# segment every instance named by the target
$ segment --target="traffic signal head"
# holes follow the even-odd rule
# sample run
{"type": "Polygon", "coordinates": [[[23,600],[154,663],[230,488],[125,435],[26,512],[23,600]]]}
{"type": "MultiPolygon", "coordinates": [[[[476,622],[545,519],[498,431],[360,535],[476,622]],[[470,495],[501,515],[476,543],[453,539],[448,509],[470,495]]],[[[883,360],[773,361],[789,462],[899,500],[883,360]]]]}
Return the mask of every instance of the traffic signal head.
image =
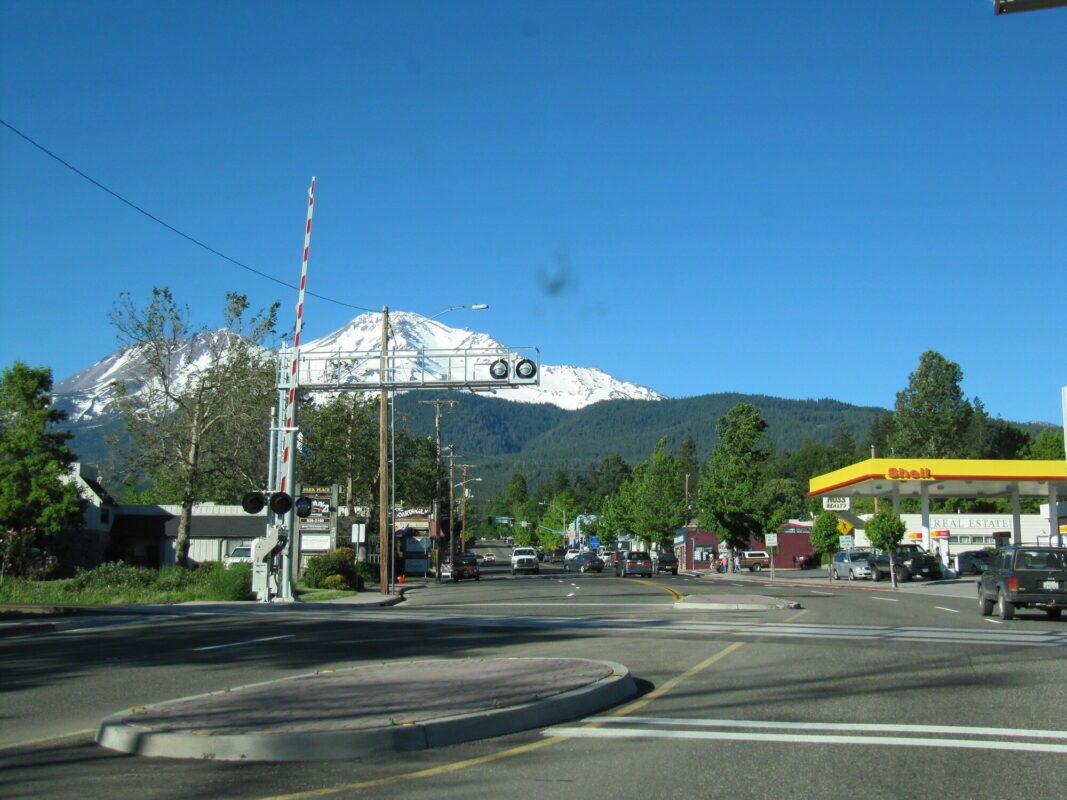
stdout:
{"type": "MultiPolygon", "coordinates": [[[[244,511],[251,514],[258,514],[267,505],[276,515],[286,515],[293,507],[294,503],[292,498],[288,493],[282,492],[273,493],[268,498],[264,492],[249,492],[244,495],[241,505],[244,511]]],[[[297,502],[297,515],[306,516],[311,512],[311,502],[306,498],[299,498],[297,502]],[[306,513],[302,514],[300,512],[303,507],[300,502],[302,500],[306,502],[306,513]]]]}
{"type": "Polygon", "coordinates": [[[295,502],[295,509],[297,517],[305,518],[309,516],[312,510],[312,503],[310,499],[301,495],[295,502]]]}
{"type": "Polygon", "coordinates": [[[243,497],[241,505],[245,512],[251,514],[257,514],[263,509],[266,504],[266,499],[264,494],[260,492],[248,492],[243,497]]]}

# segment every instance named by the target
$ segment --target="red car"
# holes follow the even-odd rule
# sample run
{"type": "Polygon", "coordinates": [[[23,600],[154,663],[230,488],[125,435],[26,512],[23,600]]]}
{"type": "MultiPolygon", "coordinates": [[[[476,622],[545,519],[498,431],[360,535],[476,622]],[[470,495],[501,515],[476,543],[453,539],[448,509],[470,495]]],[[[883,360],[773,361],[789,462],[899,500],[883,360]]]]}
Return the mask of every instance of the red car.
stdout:
{"type": "Polygon", "coordinates": [[[475,554],[464,554],[457,555],[454,563],[447,562],[443,565],[442,578],[456,582],[462,579],[469,579],[480,580],[480,572],[475,554]]]}

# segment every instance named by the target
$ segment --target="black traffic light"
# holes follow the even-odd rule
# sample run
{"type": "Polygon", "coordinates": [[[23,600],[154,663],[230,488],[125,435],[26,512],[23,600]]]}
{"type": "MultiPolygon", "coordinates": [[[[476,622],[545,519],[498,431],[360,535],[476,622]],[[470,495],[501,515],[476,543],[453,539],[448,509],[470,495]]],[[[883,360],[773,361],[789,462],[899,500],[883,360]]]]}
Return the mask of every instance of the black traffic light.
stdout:
{"type": "MultiPolygon", "coordinates": [[[[249,492],[244,495],[241,505],[244,511],[251,514],[258,514],[266,505],[278,516],[287,514],[294,506],[294,500],[288,493],[278,492],[270,494],[269,499],[266,493],[260,492],[249,492]]],[[[295,502],[297,516],[304,517],[309,516],[312,510],[311,499],[301,496],[295,502]]]]}

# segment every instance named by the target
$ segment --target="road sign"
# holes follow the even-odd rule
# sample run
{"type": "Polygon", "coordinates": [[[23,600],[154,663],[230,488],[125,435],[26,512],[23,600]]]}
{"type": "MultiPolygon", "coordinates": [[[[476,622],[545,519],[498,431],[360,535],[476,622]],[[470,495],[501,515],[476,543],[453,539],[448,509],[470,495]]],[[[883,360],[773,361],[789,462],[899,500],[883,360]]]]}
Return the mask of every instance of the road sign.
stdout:
{"type": "Polygon", "coordinates": [[[848,535],[839,536],[839,550],[848,550],[854,546],[854,536],[848,535]]]}
{"type": "Polygon", "coordinates": [[[767,547],[778,547],[778,533],[769,533],[765,535],[765,543],[767,547]]]}
{"type": "Polygon", "coordinates": [[[833,496],[822,498],[822,503],[824,510],[833,511],[847,511],[851,510],[851,497],[840,497],[833,496]]]}
{"type": "Polygon", "coordinates": [[[854,526],[846,520],[841,520],[836,527],[836,530],[843,536],[848,536],[854,530],[854,526]]]}
{"type": "Polygon", "coordinates": [[[594,549],[599,548],[601,544],[599,536],[589,536],[589,548],[594,549]]]}

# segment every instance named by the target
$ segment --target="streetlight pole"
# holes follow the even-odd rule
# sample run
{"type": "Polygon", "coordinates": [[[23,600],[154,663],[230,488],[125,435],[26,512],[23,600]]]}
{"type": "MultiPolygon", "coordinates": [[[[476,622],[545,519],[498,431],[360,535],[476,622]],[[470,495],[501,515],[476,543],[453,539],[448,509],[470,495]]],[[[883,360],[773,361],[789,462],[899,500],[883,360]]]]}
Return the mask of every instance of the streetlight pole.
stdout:
{"type": "Polygon", "coordinates": [[[464,479],[456,487],[462,487],[461,502],[461,527],[462,539],[461,544],[465,541],[466,525],[466,501],[467,493],[466,484],[470,482],[481,481],[481,478],[467,478],[467,470],[477,466],[464,464],[459,466],[462,468],[464,479]]]}
{"type": "Polygon", "coordinates": [[[381,386],[379,416],[380,433],[379,442],[379,571],[380,594],[389,594],[389,516],[389,473],[388,450],[388,392],[386,385],[388,338],[388,307],[383,305],[382,316],[380,374],[381,386]]]}

